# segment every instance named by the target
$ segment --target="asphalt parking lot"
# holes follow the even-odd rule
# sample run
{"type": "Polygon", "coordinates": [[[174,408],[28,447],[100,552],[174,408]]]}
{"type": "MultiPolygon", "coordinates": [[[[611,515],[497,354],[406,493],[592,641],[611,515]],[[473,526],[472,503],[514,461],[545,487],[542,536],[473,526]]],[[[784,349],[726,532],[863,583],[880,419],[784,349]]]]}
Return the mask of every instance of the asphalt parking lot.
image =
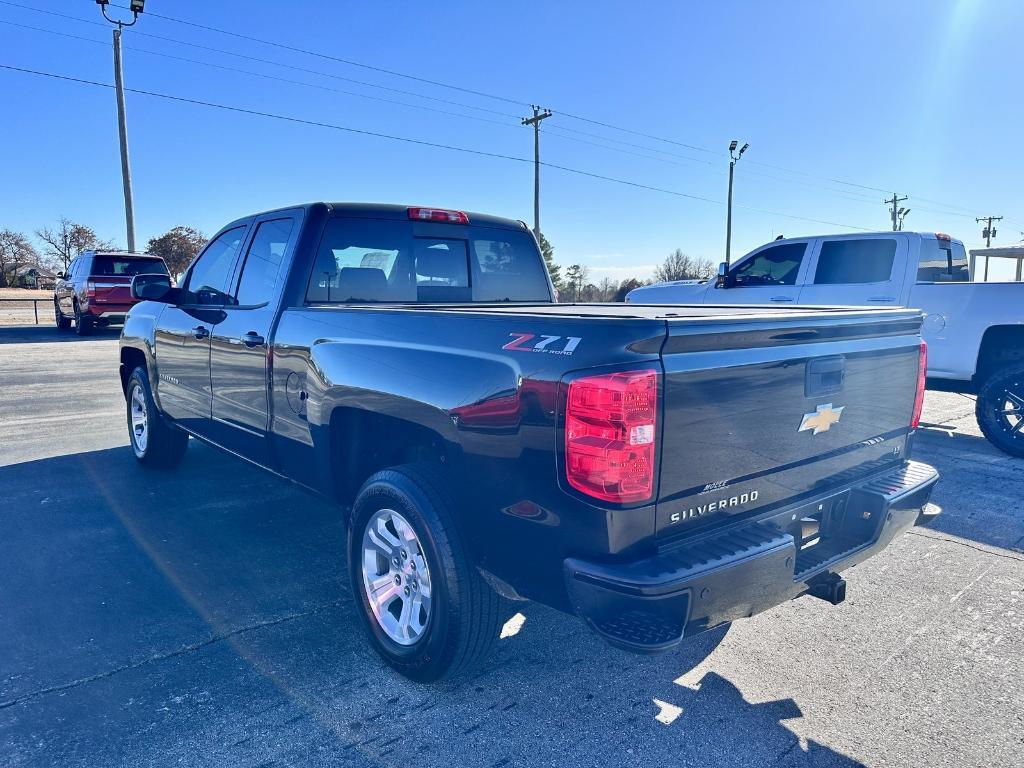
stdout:
{"type": "Polygon", "coordinates": [[[914,529],[879,556],[847,572],[849,599],[837,607],[806,597],[654,657],[635,656],[607,648],[575,619],[526,603],[521,631],[503,640],[489,667],[458,685],[417,686],[386,669],[362,638],[344,582],[343,532],[334,507],[194,441],[181,468],[168,474],[138,468],[128,448],[117,370],[117,331],[84,340],[43,326],[0,330],[0,766],[334,766],[700,765],[705,766],[991,766],[1024,764],[1024,462],[999,453],[979,436],[969,397],[929,392],[915,457],[936,465],[943,475],[934,498],[946,511],[932,529],[914,529]]]}

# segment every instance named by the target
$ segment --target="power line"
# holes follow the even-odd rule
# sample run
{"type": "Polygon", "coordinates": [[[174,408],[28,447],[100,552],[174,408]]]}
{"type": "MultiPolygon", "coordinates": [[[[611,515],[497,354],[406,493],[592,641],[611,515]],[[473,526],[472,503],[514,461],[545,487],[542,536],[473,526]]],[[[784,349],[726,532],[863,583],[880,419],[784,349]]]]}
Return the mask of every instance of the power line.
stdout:
{"type": "MultiPolygon", "coordinates": [[[[513,124],[474,115],[467,115],[447,110],[335,88],[317,83],[311,83],[249,70],[133,46],[124,46],[129,50],[140,53],[272,81],[312,88],[374,101],[512,128],[518,127],[513,124]]],[[[590,133],[562,127],[554,128],[548,126],[543,129],[547,134],[563,139],[658,162],[679,165],[684,164],[670,158],[677,158],[713,167],[712,161],[698,159],[663,150],[659,150],[590,133]],[[562,132],[596,137],[600,139],[659,153],[666,157],[659,157],[580,138],[574,135],[566,135],[562,132]]],[[[106,46],[105,42],[83,36],[0,19],[0,23],[24,29],[95,44],[106,46]]],[[[865,203],[859,198],[846,197],[841,191],[762,173],[750,172],[752,175],[825,190],[839,197],[865,203]]]]}
{"type": "MultiPolygon", "coordinates": [[[[533,162],[527,158],[372,131],[320,121],[258,110],[136,88],[125,88],[126,92],[248,115],[269,118],[291,123],[324,128],[411,144],[522,163],[533,162]]],[[[610,176],[543,161],[542,166],[573,174],[627,186],[724,206],[723,201],[610,176]]],[[[112,84],[0,63],[0,69],[108,89],[114,88],[112,84]]],[[[736,207],[769,215],[863,231],[873,231],[867,228],[744,205],[737,205],[736,207]]]]}
{"type": "MultiPolygon", "coordinates": [[[[124,46],[126,50],[167,59],[276,82],[310,88],[372,101],[495,125],[511,129],[520,127],[513,123],[392,99],[274,75],[134,46],[124,46]]],[[[550,136],[632,156],[680,166],[685,165],[676,159],[713,167],[714,162],[607,137],[602,135],[559,126],[546,126],[542,130],[550,136]],[[621,145],[613,146],[578,137],[587,136],[621,145]],[[645,151],[637,152],[621,147],[634,147],[645,151]],[[657,153],[659,157],[644,152],[657,153]]],[[[841,190],[812,183],[756,171],[748,170],[747,175],[824,191],[839,198],[866,204],[875,204],[876,197],[868,194],[841,190]]],[[[105,41],[61,31],[0,19],[0,24],[107,47],[105,41]]],[[[918,206],[918,210],[943,215],[973,218],[973,214],[931,209],[918,206]]]]}
{"type": "MultiPolygon", "coordinates": [[[[519,119],[519,115],[460,102],[347,77],[324,71],[289,64],[255,56],[239,53],[216,47],[141,31],[133,30],[133,35],[212,52],[245,60],[328,78],[404,95],[500,116],[515,120],[519,119]]],[[[80,23],[105,27],[102,23],[54,11],[26,6],[7,0],[0,0],[0,4],[32,11],[59,18],[80,23]]]]}
{"type": "MultiPolygon", "coordinates": [[[[456,91],[480,97],[517,105],[529,106],[530,102],[496,94],[480,91],[395,70],[388,69],[324,53],[169,16],[148,12],[147,16],[178,24],[314,57],[456,91]]],[[[488,112],[512,119],[519,119],[516,115],[409,91],[347,78],[329,73],[237,53],[218,48],[142,32],[136,34],[180,45],[184,45],[316,75],[328,77],[472,110],[488,112]]],[[[560,116],[659,142],[721,157],[725,154],[715,150],[636,130],[561,110],[553,110],[560,116]]],[[[761,161],[750,161],[750,164],[873,192],[888,193],[887,189],[793,169],[761,161]]],[[[84,23],[99,23],[77,17],[6,0],[0,0],[0,4],[46,14],[84,23]]],[[[924,198],[916,198],[934,205],[965,211],[969,209],[924,198]]],[[[647,151],[661,152],[657,149],[638,147],[647,151]]],[[[111,3],[117,7],[128,8],[128,6],[111,3]]],[[[617,140],[605,137],[609,142],[617,140]]]]}
{"type": "MultiPolygon", "coordinates": [[[[138,47],[125,45],[124,48],[131,51],[196,65],[202,66],[272,81],[301,86],[384,103],[498,125],[510,128],[517,128],[513,123],[472,115],[468,115],[428,106],[335,88],[317,83],[312,83],[215,63],[138,47]]],[[[107,43],[95,39],[73,34],[0,19],[0,23],[20,28],[95,44],[106,47],[107,43]]]]}
{"type": "MultiPolygon", "coordinates": [[[[215,63],[134,46],[124,46],[128,50],[149,55],[272,81],[312,88],[368,100],[511,128],[518,127],[513,124],[474,115],[469,115],[442,109],[332,87],[215,63]]],[[[676,153],[605,137],[597,134],[560,127],[546,126],[543,131],[558,138],[658,162],[679,165],[684,164],[670,158],[676,158],[709,166],[715,165],[710,160],[701,160],[676,153]],[[583,139],[575,135],[565,135],[565,132],[595,137],[599,139],[658,153],[666,157],[659,157],[583,139]]],[[[105,42],[91,38],[50,29],[0,19],[0,23],[24,29],[95,44],[106,46],[105,42]]],[[[842,198],[859,202],[867,202],[861,198],[849,197],[842,191],[763,173],[747,172],[751,175],[823,190],[842,198]]]]}
{"type": "MultiPolygon", "coordinates": [[[[529,102],[475,90],[414,75],[367,64],[270,40],[259,38],[190,21],[167,16],[152,12],[146,12],[147,16],[233,37],[294,52],[313,56],[339,63],[431,85],[520,106],[530,106],[529,102]]],[[[118,7],[128,8],[128,6],[110,3],[118,7]]]]}

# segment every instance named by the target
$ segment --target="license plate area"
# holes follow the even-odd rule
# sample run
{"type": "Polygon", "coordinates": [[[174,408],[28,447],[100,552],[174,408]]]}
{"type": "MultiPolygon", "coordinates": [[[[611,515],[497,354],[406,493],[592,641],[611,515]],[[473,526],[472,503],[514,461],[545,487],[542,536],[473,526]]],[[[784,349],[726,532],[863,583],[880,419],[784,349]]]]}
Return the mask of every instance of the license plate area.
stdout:
{"type": "Polygon", "coordinates": [[[819,499],[792,512],[787,531],[793,536],[797,552],[794,579],[803,579],[829,562],[871,542],[875,537],[879,517],[872,509],[851,503],[851,492],[847,490],[823,499],[819,499]]]}

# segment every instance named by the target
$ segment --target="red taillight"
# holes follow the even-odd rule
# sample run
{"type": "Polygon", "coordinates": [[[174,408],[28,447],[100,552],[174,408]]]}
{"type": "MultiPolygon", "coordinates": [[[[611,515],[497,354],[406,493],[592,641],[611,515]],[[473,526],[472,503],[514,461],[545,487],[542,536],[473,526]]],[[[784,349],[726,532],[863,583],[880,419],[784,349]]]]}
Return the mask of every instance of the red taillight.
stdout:
{"type": "Polygon", "coordinates": [[[573,488],[598,499],[621,503],[647,500],[652,496],[653,490],[658,398],[658,373],[652,369],[586,377],[574,380],[569,384],[565,429],[565,456],[567,480],[573,488]]]}
{"type": "Polygon", "coordinates": [[[452,210],[413,207],[407,208],[409,218],[416,220],[441,222],[457,224],[469,224],[468,216],[465,212],[452,210]]]}
{"type": "Polygon", "coordinates": [[[86,296],[89,298],[94,298],[96,293],[96,287],[94,281],[91,280],[87,280],[86,285],[86,296]]]}
{"type": "Polygon", "coordinates": [[[922,412],[926,381],[927,363],[927,345],[923,340],[920,345],[919,366],[916,395],[911,423],[911,428],[916,429],[919,425],[922,412]]]}

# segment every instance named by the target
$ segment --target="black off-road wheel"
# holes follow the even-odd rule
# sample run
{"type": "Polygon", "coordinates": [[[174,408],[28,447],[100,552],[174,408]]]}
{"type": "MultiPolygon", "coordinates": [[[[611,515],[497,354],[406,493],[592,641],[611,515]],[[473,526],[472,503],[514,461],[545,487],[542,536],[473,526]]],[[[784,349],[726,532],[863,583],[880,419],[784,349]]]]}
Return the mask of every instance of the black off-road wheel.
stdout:
{"type": "Polygon", "coordinates": [[[131,447],[136,458],[142,465],[150,468],[169,469],[180,463],[188,446],[188,435],[166,423],[156,408],[145,368],[139,367],[132,372],[126,387],[126,400],[127,420],[131,447]]]}
{"type": "Polygon", "coordinates": [[[408,464],[378,472],[365,482],[354,503],[348,537],[349,569],[351,587],[361,621],[375,650],[398,672],[416,681],[425,682],[456,677],[477,667],[492,649],[501,629],[503,602],[472,565],[457,528],[450,482],[440,466],[428,464],[408,464]]]}
{"type": "Polygon", "coordinates": [[[55,299],[54,303],[55,325],[60,330],[66,330],[70,328],[71,324],[71,319],[64,316],[60,309],[59,304],[55,299]]]}
{"type": "Polygon", "coordinates": [[[979,425],[986,438],[998,448],[1011,455],[1024,458],[1024,365],[1017,365],[1002,369],[992,374],[986,379],[979,392],[976,404],[976,414],[979,425]]]}

